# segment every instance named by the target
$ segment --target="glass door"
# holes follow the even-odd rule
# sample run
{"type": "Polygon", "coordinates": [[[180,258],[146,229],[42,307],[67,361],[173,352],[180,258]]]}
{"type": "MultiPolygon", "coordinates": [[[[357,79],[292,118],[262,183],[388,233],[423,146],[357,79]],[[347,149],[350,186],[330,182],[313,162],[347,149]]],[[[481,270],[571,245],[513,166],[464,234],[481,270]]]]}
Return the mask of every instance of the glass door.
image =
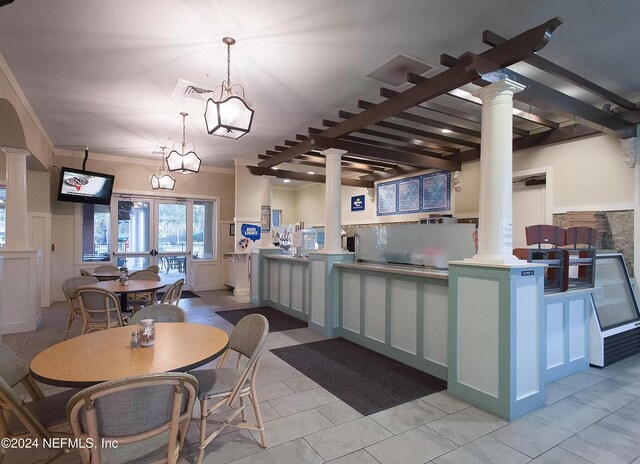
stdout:
{"type": "Polygon", "coordinates": [[[186,202],[162,200],[157,201],[157,211],[155,223],[156,232],[155,237],[156,242],[155,246],[157,262],[162,280],[168,283],[172,283],[181,278],[185,280],[185,284],[189,283],[188,274],[191,262],[190,235],[190,222],[188,218],[189,210],[186,202]]]}
{"type": "Polygon", "coordinates": [[[112,253],[116,258],[116,263],[118,267],[126,266],[130,272],[147,268],[151,265],[156,264],[154,257],[153,236],[153,225],[154,207],[153,200],[118,199],[112,210],[112,224],[116,224],[112,230],[118,231],[112,237],[111,250],[118,250],[112,253]]]}

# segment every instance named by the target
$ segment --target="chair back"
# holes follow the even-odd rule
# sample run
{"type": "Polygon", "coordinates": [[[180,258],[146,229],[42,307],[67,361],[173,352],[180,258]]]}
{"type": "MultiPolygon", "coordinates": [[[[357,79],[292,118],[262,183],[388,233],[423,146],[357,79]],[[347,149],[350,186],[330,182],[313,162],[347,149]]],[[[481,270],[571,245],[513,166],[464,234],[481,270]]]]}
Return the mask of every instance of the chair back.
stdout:
{"type": "Polygon", "coordinates": [[[0,436],[4,438],[14,436],[22,437],[47,438],[51,436],[45,427],[28,408],[25,408],[23,402],[18,396],[14,390],[4,378],[0,378],[0,409],[2,410],[0,414],[0,436]]]}
{"type": "Polygon", "coordinates": [[[80,275],[83,277],[93,277],[91,273],[83,269],[80,270],[80,275]]]}
{"type": "Polygon", "coordinates": [[[161,279],[158,273],[154,272],[150,270],[140,270],[132,273],[129,277],[132,280],[145,280],[160,281],[161,279]]]}
{"type": "Polygon", "coordinates": [[[160,272],[160,267],[156,265],[152,265],[148,267],[145,270],[151,271],[157,274],[160,272]]]}
{"type": "Polygon", "coordinates": [[[181,297],[183,287],[185,280],[183,279],[179,279],[168,288],[165,292],[162,298],[161,303],[171,304],[174,305],[178,305],[181,297]]]}
{"type": "Polygon", "coordinates": [[[20,359],[12,349],[5,344],[0,342],[0,377],[6,381],[9,386],[13,387],[22,381],[28,376],[29,372],[28,366],[20,359]]]}
{"type": "Polygon", "coordinates": [[[115,272],[115,273],[119,272],[119,268],[115,266],[111,265],[103,265],[96,267],[93,272],[101,273],[105,272],[103,273],[115,272]]]}
{"type": "Polygon", "coordinates": [[[142,308],[132,315],[129,321],[129,325],[138,324],[145,319],[152,319],[156,322],[187,322],[188,318],[186,312],[178,306],[170,304],[164,304],[153,304],[142,308]]]}
{"type": "MultiPolygon", "coordinates": [[[[260,355],[268,334],[269,325],[267,320],[262,314],[252,314],[242,318],[237,324],[230,335],[228,349],[235,351],[247,358],[244,370],[233,390],[227,403],[231,405],[235,400],[249,378],[253,381],[257,372],[258,362],[260,355]]],[[[225,355],[222,360],[226,359],[225,355]]]]}
{"type": "Polygon", "coordinates": [[[73,310],[76,314],[81,315],[81,313],[77,299],[76,294],[77,291],[80,286],[87,285],[97,282],[99,280],[90,275],[86,276],[75,277],[65,280],[62,285],[62,289],[71,310],[73,310]]]}
{"type": "Polygon", "coordinates": [[[162,462],[175,463],[188,429],[198,386],[197,379],[189,374],[172,372],[135,376],[102,383],[80,391],[71,398],[67,406],[67,414],[74,436],[83,440],[90,438],[96,443],[101,443],[102,439],[114,440],[119,445],[115,448],[98,446],[80,451],[83,462],[94,464],[107,463],[162,462]]]}
{"type": "Polygon", "coordinates": [[[86,288],[84,289],[79,289],[76,293],[83,319],[86,325],[84,333],[93,330],[107,329],[124,325],[120,309],[119,299],[114,293],[98,288],[86,288]]]}

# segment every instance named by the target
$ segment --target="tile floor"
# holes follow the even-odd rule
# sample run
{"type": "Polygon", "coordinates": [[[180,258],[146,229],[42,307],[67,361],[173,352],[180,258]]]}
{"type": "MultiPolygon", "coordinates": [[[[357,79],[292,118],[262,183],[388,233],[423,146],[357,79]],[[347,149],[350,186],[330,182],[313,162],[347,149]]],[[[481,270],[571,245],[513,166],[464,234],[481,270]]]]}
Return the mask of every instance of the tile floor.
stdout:
{"type": "MultiPolygon", "coordinates": [[[[293,464],[330,462],[336,464],[441,464],[476,463],[507,464],[528,463],[597,464],[640,463],[640,354],[603,369],[592,368],[547,386],[547,407],[511,423],[471,406],[444,391],[365,417],[272,354],[268,349],[323,339],[305,328],[269,334],[258,378],[258,394],[266,424],[268,448],[262,451],[253,432],[229,428],[207,447],[205,462],[220,464],[293,464]]],[[[42,349],[63,339],[67,312],[66,304],[57,303],[43,311],[43,323],[37,332],[2,336],[2,341],[14,349],[27,362],[42,349]]],[[[187,311],[191,322],[205,323],[230,331],[232,325],[216,315],[214,310],[247,307],[246,299],[236,298],[226,291],[202,292],[201,298],[183,300],[181,304],[187,311]]],[[[198,427],[193,423],[179,462],[183,464],[196,461],[198,427]]],[[[8,453],[4,463],[41,463],[48,455],[40,450],[34,453],[16,452],[8,453]]],[[[76,453],[55,462],[72,463],[81,461],[76,453]]],[[[45,392],[55,392],[58,388],[44,385],[45,392]]]]}

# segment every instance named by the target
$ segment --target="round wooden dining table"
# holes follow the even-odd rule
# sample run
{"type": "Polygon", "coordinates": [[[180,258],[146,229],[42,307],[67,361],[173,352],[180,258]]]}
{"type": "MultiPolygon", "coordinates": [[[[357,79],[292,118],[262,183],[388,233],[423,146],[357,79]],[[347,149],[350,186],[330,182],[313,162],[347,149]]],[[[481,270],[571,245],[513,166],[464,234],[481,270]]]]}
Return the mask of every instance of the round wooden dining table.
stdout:
{"type": "Polygon", "coordinates": [[[120,295],[120,307],[122,311],[126,311],[128,303],[127,299],[128,293],[137,293],[153,291],[163,288],[166,284],[160,281],[150,280],[128,280],[126,285],[122,285],[117,281],[105,281],[93,283],[81,286],[79,289],[90,288],[100,288],[120,295]]]}
{"type": "Polygon", "coordinates": [[[138,326],[125,326],[90,333],[69,339],[45,349],[34,357],[30,365],[31,374],[36,380],[51,385],[76,388],[84,388],[102,382],[135,375],[173,371],[186,372],[216,359],[228,347],[229,337],[225,331],[208,325],[182,322],[155,323],[155,343],[151,347],[130,348],[131,334],[138,326]]]}

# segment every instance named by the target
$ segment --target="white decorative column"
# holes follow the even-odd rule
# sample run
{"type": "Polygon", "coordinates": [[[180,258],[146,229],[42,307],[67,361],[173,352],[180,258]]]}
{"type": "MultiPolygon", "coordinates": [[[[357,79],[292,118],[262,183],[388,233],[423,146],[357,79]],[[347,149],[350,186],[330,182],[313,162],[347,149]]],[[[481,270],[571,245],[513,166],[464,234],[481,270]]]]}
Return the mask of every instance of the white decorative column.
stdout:
{"type": "Polygon", "coordinates": [[[342,253],[341,238],[341,156],[347,152],[345,150],[331,149],[327,149],[322,152],[326,159],[325,212],[325,240],[324,251],[327,253],[342,253]]]}
{"type": "Polygon", "coordinates": [[[329,338],[337,336],[338,332],[339,318],[338,312],[339,304],[339,293],[338,270],[333,265],[338,262],[352,262],[355,254],[344,251],[341,245],[341,156],[347,151],[335,149],[328,149],[323,151],[326,158],[325,203],[325,241],[324,248],[316,253],[309,253],[309,295],[310,301],[308,325],[310,329],[329,338]]]}
{"type": "Polygon", "coordinates": [[[27,178],[26,159],[31,154],[27,149],[0,147],[0,151],[6,155],[6,237],[5,246],[0,251],[4,264],[2,284],[2,304],[0,312],[1,332],[5,334],[37,330],[41,319],[41,296],[44,275],[43,250],[33,250],[29,245],[27,203],[27,178]]]}
{"type": "Polygon", "coordinates": [[[10,151],[10,149],[4,149],[6,156],[6,231],[5,248],[8,250],[24,250],[29,249],[28,245],[27,224],[27,177],[26,160],[30,153],[25,150],[20,150],[10,151]]]}
{"type": "Polygon", "coordinates": [[[546,338],[544,329],[546,322],[543,309],[544,265],[528,263],[515,258],[512,253],[512,142],[513,94],[524,89],[522,85],[504,78],[480,90],[476,95],[482,99],[481,155],[478,253],[473,258],[449,263],[448,366],[448,392],[510,421],[543,406],[545,399],[546,338]]]}
{"type": "Polygon", "coordinates": [[[512,140],[513,94],[524,90],[524,86],[508,79],[503,79],[479,90],[475,95],[482,99],[481,157],[480,173],[478,252],[472,259],[485,263],[508,264],[520,261],[513,254],[512,225],[512,140]]]}
{"type": "Polygon", "coordinates": [[[261,247],[273,247],[273,243],[271,233],[271,214],[272,198],[273,176],[261,176],[261,225],[262,229],[261,236],[261,247]],[[268,210],[268,217],[262,217],[266,207],[268,210]],[[267,228],[264,227],[266,223],[267,228]]]}

